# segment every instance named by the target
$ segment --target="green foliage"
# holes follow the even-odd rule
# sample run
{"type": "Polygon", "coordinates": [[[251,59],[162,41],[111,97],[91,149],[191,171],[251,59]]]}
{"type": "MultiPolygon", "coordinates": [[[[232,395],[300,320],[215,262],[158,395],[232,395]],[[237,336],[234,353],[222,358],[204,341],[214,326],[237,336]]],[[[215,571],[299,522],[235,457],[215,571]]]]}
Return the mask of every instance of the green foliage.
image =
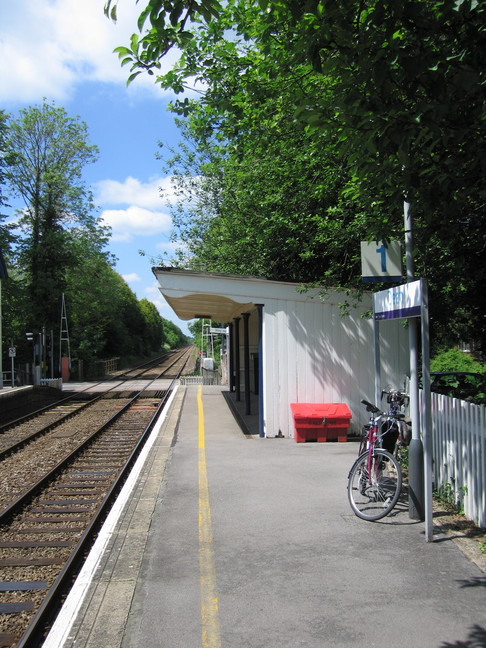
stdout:
{"type": "Polygon", "coordinates": [[[184,346],[189,343],[188,337],[184,334],[182,332],[179,327],[169,320],[162,318],[164,334],[166,342],[165,343],[167,347],[171,349],[178,348],[184,346]]]}
{"type": "Polygon", "coordinates": [[[463,513],[463,502],[464,498],[467,494],[468,490],[466,486],[456,488],[455,483],[447,482],[440,485],[440,487],[434,491],[434,496],[441,502],[445,504],[458,513],[463,513]]]}
{"type": "MultiPolygon", "coordinates": [[[[0,209],[7,203],[5,195],[6,169],[7,162],[5,150],[6,146],[5,142],[6,138],[7,124],[7,116],[4,111],[0,110],[0,209]]],[[[4,215],[0,214],[0,219],[4,215]]]]}
{"type": "MultiPolygon", "coordinates": [[[[208,23],[221,12],[221,4],[216,0],[202,0],[198,2],[175,0],[147,0],[137,22],[138,28],[141,32],[147,22],[151,24],[143,38],[139,38],[137,34],[132,35],[129,47],[119,47],[115,49],[123,65],[131,65],[128,84],[144,69],[153,74],[153,68],[160,67],[158,60],[165,55],[175,46],[182,49],[190,43],[192,36],[188,26],[192,23],[197,23],[202,20],[208,23]]],[[[117,17],[117,1],[107,0],[105,6],[105,14],[115,21],[117,17]]]]}
{"type": "MultiPolygon", "coordinates": [[[[187,142],[168,164],[181,204],[172,212],[179,239],[185,243],[185,255],[178,258],[178,263],[200,269],[237,273],[293,281],[360,287],[359,242],[366,235],[364,215],[355,200],[342,193],[351,183],[331,145],[333,138],[326,134],[319,136],[304,129],[292,117],[292,96],[295,88],[291,85],[286,93],[282,90],[283,78],[277,77],[267,84],[256,105],[250,97],[246,102],[242,97],[234,113],[228,108],[215,133],[211,134],[209,118],[216,113],[206,106],[194,106],[186,120],[181,122],[187,142]]],[[[235,64],[227,72],[221,70],[232,97],[245,95],[244,76],[235,64]]],[[[303,76],[299,82],[313,92],[323,94],[326,90],[326,83],[307,82],[303,76]]],[[[382,208],[374,201],[373,212],[382,208]]]]}
{"type": "MultiPolygon", "coordinates": [[[[17,240],[20,261],[27,279],[30,305],[26,324],[29,328],[46,326],[47,331],[57,325],[60,299],[66,288],[65,276],[68,269],[77,263],[76,256],[72,254],[72,238],[76,225],[93,229],[98,225],[91,214],[91,197],[82,180],[83,167],[97,158],[97,148],[89,144],[86,125],[77,119],[69,117],[63,108],[59,108],[44,102],[42,106],[34,106],[21,110],[18,117],[10,121],[5,144],[9,153],[10,159],[6,177],[12,191],[23,199],[26,208],[19,214],[17,226],[21,228],[23,236],[17,240]]],[[[100,237],[104,234],[100,228],[100,237]]]]}
{"type": "Polygon", "coordinates": [[[3,307],[3,336],[17,346],[17,363],[32,361],[32,345],[26,341],[25,332],[52,331],[54,343],[54,372],[58,371],[62,295],[65,296],[72,359],[89,363],[95,360],[119,356],[144,357],[161,350],[162,346],[179,346],[185,338],[179,329],[161,318],[153,304],[145,299],[139,301],[119,274],[113,269],[114,259],[106,250],[109,231],[95,216],[90,193],[83,183],[82,174],[85,164],[95,160],[97,148],[89,144],[86,125],[68,116],[64,109],[45,103],[41,106],[34,106],[21,111],[16,119],[8,120],[0,111],[0,204],[4,204],[3,182],[8,183],[11,191],[24,199],[25,208],[11,228],[0,227],[0,245],[8,254],[9,278],[2,287],[3,307]]]}
{"type": "Polygon", "coordinates": [[[196,79],[204,83],[200,100],[182,98],[172,108],[187,120],[188,149],[172,166],[184,203],[176,207],[176,231],[185,245],[178,262],[193,267],[352,287],[359,286],[359,240],[403,238],[402,202],[405,197],[413,204],[416,275],[428,278],[434,346],[451,346],[461,340],[474,340],[486,347],[484,265],[486,214],[484,199],[485,134],[484,89],[486,3],[410,0],[332,3],[319,0],[304,3],[296,0],[229,0],[220,6],[210,0],[198,2],[154,0],[145,4],[138,27],[149,25],[120,54],[132,67],[132,74],[144,68],[154,71],[161,86],[179,92],[196,79]],[[182,56],[169,73],[159,74],[160,59],[176,44],[182,56]]]}
{"type": "Polygon", "coordinates": [[[438,354],[431,360],[431,372],[446,372],[445,375],[432,376],[431,385],[432,391],[478,404],[486,405],[486,367],[468,354],[453,349],[438,354]]]}
{"type": "Polygon", "coordinates": [[[149,350],[154,351],[159,351],[163,346],[166,339],[164,329],[163,320],[159,314],[154,304],[143,297],[139,302],[139,307],[144,319],[144,347],[145,351],[149,350]]]}
{"type": "Polygon", "coordinates": [[[8,127],[8,116],[4,111],[0,110],[0,248],[6,261],[8,261],[10,247],[13,240],[8,228],[5,223],[6,215],[4,211],[9,207],[7,195],[7,175],[10,161],[12,157],[8,149],[7,141],[8,127]]]}
{"type": "Polygon", "coordinates": [[[470,355],[454,349],[451,349],[440,353],[433,357],[430,364],[430,368],[432,372],[462,372],[485,373],[485,365],[477,361],[470,355]]]}

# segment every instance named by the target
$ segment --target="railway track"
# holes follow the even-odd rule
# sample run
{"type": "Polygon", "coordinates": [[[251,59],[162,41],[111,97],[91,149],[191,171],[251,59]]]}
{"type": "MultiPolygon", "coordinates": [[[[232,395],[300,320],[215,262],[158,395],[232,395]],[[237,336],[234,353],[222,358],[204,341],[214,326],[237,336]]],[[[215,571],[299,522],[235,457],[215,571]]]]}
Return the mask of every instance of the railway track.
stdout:
{"type": "Polygon", "coordinates": [[[121,389],[127,381],[146,380],[154,380],[161,377],[173,378],[183,374],[193,355],[193,347],[188,347],[179,351],[166,354],[160,358],[154,359],[127,372],[115,374],[118,382],[101,394],[80,392],[63,398],[54,403],[0,426],[0,460],[19,450],[24,446],[64,423],[101,399],[110,397],[115,398],[124,397],[128,398],[135,391],[121,389]]]}
{"type": "MultiPolygon", "coordinates": [[[[46,629],[55,616],[99,529],[169,396],[171,387],[163,392],[151,389],[154,383],[165,371],[157,373],[154,367],[146,367],[140,375],[143,386],[139,392],[120,398],[120,392],[109,391],[109,398],[99,398],[87,408],[81,408],[62,423],[54,422],[54,428],[4,456],[1,464],[0,493],[0,646],[22,648],[42,645],[46,629]]],[[[188,352],[184,352],[171,363],[171,371],[181,373],[187,365],[188,352]]]]}

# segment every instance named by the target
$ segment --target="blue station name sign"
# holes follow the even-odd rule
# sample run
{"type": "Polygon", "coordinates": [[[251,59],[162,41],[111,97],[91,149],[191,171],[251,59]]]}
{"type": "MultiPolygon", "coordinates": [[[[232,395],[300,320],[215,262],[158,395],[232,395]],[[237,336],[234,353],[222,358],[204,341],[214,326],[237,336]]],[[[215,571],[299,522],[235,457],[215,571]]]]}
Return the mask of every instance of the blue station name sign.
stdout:
{"type": "Polygon", "coordinates": [[[422,279],[416,281],[375,293],[373,296],[374,318],[376,321],[416,317],[420,317],[423,298],[422,279]]]}

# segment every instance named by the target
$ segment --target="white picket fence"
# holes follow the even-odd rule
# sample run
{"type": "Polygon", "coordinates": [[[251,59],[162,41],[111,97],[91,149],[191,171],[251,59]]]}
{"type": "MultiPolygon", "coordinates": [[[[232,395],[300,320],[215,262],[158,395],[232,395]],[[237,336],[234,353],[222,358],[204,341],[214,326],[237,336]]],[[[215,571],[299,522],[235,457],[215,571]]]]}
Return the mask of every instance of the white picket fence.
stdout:
{"type": "Polygon", "coordinates": [[[486,442],[485,407],[438,394],[432,392],[431,397],[432,416],[433,462],[433,486],[437,491],[442,487],[454,494],[455,499],[460,502],[466,516],[481,527],[486,527],[486,442]]]}

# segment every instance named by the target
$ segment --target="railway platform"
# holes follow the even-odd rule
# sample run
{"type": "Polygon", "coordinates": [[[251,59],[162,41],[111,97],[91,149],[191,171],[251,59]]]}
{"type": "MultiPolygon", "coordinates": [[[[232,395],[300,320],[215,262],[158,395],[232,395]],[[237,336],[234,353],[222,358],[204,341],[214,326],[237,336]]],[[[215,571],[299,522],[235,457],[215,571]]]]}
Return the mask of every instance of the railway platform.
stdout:
{"type": "Polygon", "coordinates": [[[410,519],[405,505],[398,506],[395,514],[373,524],[356,518],[348,505],[346,490],[348,472],[356,453],[356,443],[298,443],[288,438],[266,439],[242,433],[222,393],[225,387],[191,385],[177,389],[166,417],[159,424],[89,558],[43,648],[318,648],[332,646],[347,648],[478,648],[486,645],[486,574],[460,552],[451,539],[436,528],[435,542],[425,543],[423,524],[410,519]]]}

